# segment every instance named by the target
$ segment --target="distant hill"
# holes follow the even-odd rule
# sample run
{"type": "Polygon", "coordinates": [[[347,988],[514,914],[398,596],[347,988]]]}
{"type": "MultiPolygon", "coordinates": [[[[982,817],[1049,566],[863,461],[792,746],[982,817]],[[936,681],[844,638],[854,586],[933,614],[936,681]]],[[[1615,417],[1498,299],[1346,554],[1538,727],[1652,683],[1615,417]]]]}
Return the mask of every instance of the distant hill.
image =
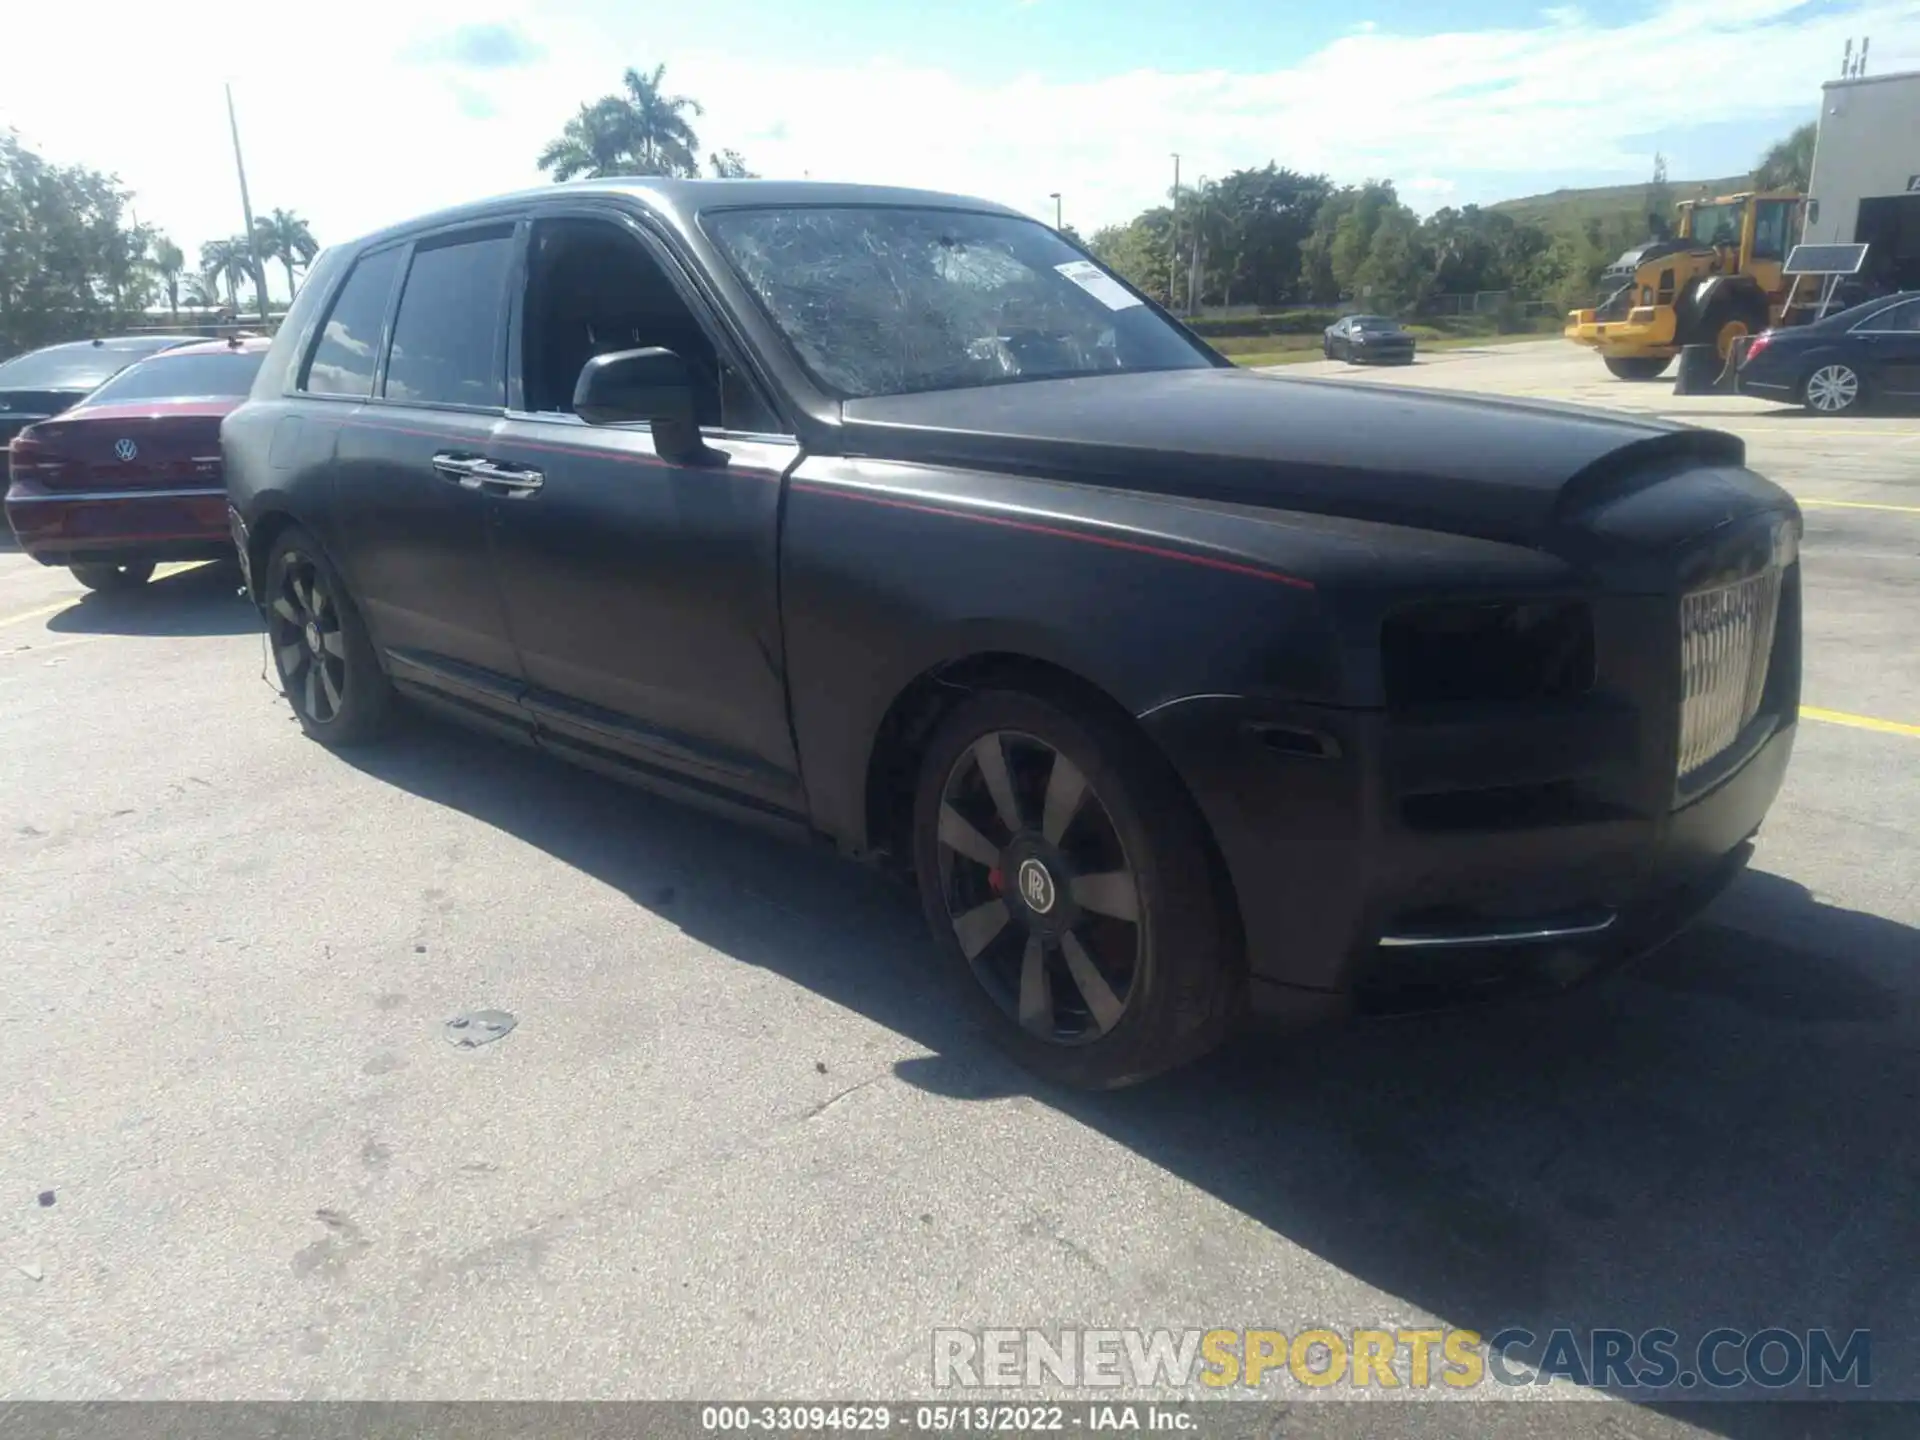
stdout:
{"type": "MultiPolygon", "coordinates": [[[[1562,189],[1543,194],[1502,201],[1486,207],[1557,230],[1574,230],[1591,218],[1631,220],[1644,225],[1643,205],[1647,185],[1645,181],[1631,184],[1580,189],[1562,189]]],[[[1671,181],[1670,188],[1675,200],[1722,195],[1753,188],[1750,174],[1700,181],[1671,181]]]]}

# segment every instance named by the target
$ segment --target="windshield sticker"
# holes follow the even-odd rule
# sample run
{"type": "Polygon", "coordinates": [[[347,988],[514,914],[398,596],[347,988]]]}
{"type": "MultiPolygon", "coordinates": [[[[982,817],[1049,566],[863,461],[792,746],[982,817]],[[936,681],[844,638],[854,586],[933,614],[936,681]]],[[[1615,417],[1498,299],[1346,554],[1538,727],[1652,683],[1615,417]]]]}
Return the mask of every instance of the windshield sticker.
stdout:
{"type": "Polygon", "coordinates": [[[1138,306],[1143,302],[1091,261],[1077,260],[1059,264],[1054,267],[1057,272],[1111,309],[1116,311],[1138,306]]]}

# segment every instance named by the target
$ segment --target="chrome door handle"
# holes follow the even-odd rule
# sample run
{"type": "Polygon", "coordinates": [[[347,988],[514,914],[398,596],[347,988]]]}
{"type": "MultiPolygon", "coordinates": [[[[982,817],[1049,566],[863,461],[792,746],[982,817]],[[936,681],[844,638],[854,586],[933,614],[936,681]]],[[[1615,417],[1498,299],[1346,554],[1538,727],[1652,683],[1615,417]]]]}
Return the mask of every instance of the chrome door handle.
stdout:
{"type": "Polygon", "coordinates": [[[479,489],[479,472],[488,463],[478,457],[442,452],[434,455],[431,462],[434,470],[442,479],[461,484],[464,488],[479,489]]]}
{"type": "Polygon", "coordinates": [[[483,460],[477,463],[472,473],[476,483],[491,490],[503,492],[510,498],[524,497],[539,491],[545,482],[541,471],[499,465],[494,462],[483,460]]]}

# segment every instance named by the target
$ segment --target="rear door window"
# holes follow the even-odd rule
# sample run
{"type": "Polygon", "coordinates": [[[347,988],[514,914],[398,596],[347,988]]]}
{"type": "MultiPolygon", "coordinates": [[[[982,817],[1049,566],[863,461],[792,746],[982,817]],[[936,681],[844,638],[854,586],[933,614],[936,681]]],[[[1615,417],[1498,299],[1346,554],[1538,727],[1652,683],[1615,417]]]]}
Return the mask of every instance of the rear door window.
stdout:
{"type": "Polygon", "coordinates": [[[356,265],[337,296],[309,361],[300,388],[312,394],[367,398],[372,394],[382,328],[401,252],[393,248],[367,256],[356,265]]]}
{"type": "Polygon", "coordinates": [[[513,228],[502,226],[415,248],[397,313],[383,391],[386,398],[408,402],[486,408],[504,408],[506,284],[512,260],[513,228]]]}
{"type": "Polygon", "coordinates": [[[1920,330],[1920,299],[1890,306],[1862,320],[1852,328],[1862,333],[1875,332],[1908,332],[1920,330]]]}

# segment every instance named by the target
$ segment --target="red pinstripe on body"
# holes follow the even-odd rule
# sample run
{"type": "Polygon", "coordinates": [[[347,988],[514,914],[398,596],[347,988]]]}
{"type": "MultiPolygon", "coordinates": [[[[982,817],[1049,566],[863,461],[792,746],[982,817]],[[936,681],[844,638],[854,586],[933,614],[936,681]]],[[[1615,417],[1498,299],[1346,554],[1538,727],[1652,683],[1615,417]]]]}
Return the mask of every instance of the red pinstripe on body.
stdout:
{"type": "Polygon", "coordinates": [[[1316,588],[1311,580],[1238,562],[1113,537],[1005,517],[882,497],[854,490],[795,481],[792,490],[989,525],[1147,555],[1256,578],[1311,592],[1316,588]]]}

